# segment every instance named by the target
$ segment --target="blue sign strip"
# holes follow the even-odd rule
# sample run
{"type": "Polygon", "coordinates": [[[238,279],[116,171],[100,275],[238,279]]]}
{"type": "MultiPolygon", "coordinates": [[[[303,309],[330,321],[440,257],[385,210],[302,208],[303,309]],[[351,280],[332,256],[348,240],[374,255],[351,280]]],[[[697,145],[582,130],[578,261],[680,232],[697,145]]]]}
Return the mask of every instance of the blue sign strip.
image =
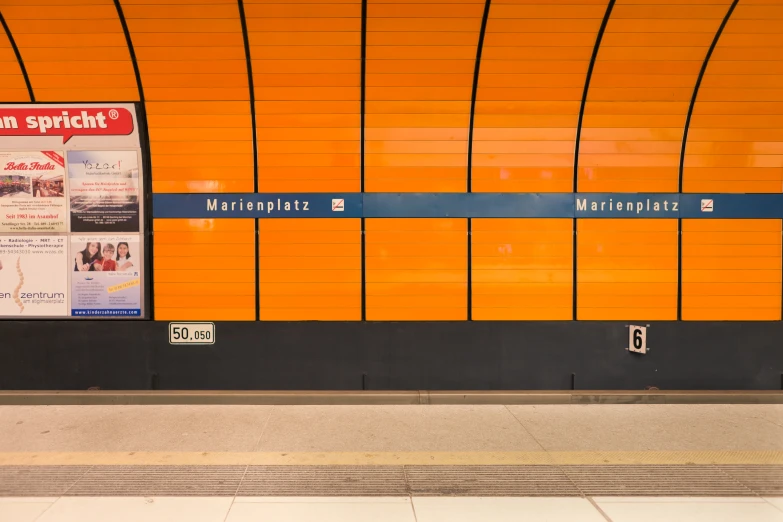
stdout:
{"type": "Polygon", "coordinates": [[[153,194],[153,218],[160,218],[406,218],[440,218],[444,217],[473,218],[737,218],[783,219],[783,194],[741,194],[609,193],[345,193],[339,194],[311,193],[288,193],[282,194],[237,193],[233,194],[153,194]]]}

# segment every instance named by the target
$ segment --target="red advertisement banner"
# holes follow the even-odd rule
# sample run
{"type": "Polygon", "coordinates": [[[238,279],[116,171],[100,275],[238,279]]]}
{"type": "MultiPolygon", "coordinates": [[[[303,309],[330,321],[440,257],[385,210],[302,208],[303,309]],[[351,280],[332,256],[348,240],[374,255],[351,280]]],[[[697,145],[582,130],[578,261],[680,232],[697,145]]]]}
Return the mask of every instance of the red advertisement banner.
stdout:
{"type": "Polygon", "coordinates": [[[56,162],[59,166],[64,167],[64,157],[54,151],[41,151],[44,155],[56,162]]]}
{"type": "Polygon", "coordinates": [[[62,136],[64,144],[74,136],[119,135],[129,135],[134,131],[133,118],[130,112],[124,108],[75,108],[0,108],[0,136],[62,136]]]}

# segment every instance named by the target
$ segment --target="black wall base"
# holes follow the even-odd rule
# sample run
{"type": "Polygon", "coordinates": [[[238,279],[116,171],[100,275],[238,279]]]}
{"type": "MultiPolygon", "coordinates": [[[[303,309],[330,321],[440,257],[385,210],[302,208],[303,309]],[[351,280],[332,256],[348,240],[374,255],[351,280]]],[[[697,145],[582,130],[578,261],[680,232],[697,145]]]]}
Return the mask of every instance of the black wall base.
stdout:
{"type": "Polygon", "coordinates": [[[652,323],[647,333],[648,355],[628,353],[628,330],[623,322],[500,322],[328,323],[228,322],[216,323],[216,344],[205,346],[171,346],[168,341],[168,322],[115,321],[1,321],[0,326],[0,390],[84,390],[93,386],[106,390],[298,390],[572,390],[642,390],[651,385],[662,390],[777,390],[783,388],[783,322],[745,323],[670,322],[652,323]]]}

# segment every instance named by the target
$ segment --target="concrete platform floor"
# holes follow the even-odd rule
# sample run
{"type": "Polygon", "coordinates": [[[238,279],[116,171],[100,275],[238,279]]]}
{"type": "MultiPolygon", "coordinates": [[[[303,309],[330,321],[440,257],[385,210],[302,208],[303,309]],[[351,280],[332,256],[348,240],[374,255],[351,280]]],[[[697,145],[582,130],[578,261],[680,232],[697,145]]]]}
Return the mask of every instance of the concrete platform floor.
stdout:
{"type": "MultiPolygon", "coordinates": [[[[720,463],[779,463],[777,452],[783,452],[783,405],[495,405],[449,406],[424,405],[360,406],[0,406],[0,464],[28,464],[22,455],[37,454],[37,462],[61,463],[55,455],[86,453],[117,455],[118,461],[104,460],[105,465],[123,463],[119,455],[129,453],[190,455],[207,453],[204,463],[246,464],[238,455],[277,454],[269,463],[284,463],[287,455],[291,464],[309,463],[307,455],[331,454],[328,464],[362,464],[347,454],[452,454],[451,465],[472,454],[479,458],[465,463],[492,464],[497,454],[539,455],[565,453],[626,452],[644,454],[675,452],[721,452],[748,453],[738,461],[724,461],[720,463]],[[748,460],[753,452],[769,453],[763,462],[748,460]]],[[[651,460],[647,463],[677,463],[651,460]]],[[[95,464],[87,459],[79,464],[95,464]]],[[[156,464],[152,460],[137,463],[156,464]]]]}
{"type": "Polygon", "coordinates": [[[783,522],[783,405],[748,405],[598,404],[594,405],[535,405],[254,406],[226,405],[0,406],[0,522],[15,521],[169,520],[318,522],[371,520],[408,522],[537,520],[544,521],[760,520],[783,522]]]}

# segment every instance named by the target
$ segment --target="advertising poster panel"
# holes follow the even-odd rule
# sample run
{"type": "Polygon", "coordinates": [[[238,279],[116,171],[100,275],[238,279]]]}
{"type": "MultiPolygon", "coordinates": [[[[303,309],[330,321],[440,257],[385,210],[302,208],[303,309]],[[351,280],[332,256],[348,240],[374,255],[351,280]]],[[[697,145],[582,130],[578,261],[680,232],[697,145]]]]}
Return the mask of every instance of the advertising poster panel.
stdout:
{"type": "Polygon", "coordinates": [[[0,317],[5,318],[32,317],[64,317],[68,315],[67,285],[68,278],[67,267],[68,247],[65,236],[41,235],[30,236],[14,235],[2,235],[0,239],[0,317]]]}
{"type": "Polygon", "coordinates": [[[71,232],[139,232],[139,179],[138,156],[136,151],[70,151],[68,155],[68,167],[71,225],[71,232]]]}
{"type": "Polygon", "coordinates": [[[75,317],[83,316],[96,317],[136,317],[141,315],[141,276],[140,235],[71,235],[71,315],[75,317]]]}
{"type": "Polygon", "coordinates": [[[0,320],[20,317],[77,319],[145,318],[144,289],[147,284],[144,262],[146,243],[144,185],[145,177],[136,107],[134,103],[0,104],[0,264],[0,320]]]}
{"type": "Polygon", "coordinates": [[[0,232],[66,232],[66,206],[64,172],[65,174],[63,151],[38,151],[0,152],[0,232]]]}

